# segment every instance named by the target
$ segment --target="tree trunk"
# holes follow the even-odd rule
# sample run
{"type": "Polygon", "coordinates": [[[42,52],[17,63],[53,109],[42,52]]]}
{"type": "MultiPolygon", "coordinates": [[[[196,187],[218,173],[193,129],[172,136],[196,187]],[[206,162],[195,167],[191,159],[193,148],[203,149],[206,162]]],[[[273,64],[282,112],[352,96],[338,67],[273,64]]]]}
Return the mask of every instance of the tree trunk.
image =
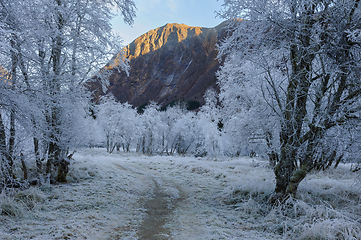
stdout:
{"type": "MultiPolygon", "coordinates": [[[[52,99],[52,105],[50,108],[50,112],[48,117],[51,129],[49,146],[48,150],[48,154],[47,173],[50,173],[50,169],[52,164],[59,166],[59,162],[61,157],[61,148],[59,140],[60,130],[59,128],[60,124],[59,116],[60,118],[60,111],[58,95],[61,91],[60,86],[61,60],[63,45],[62,33],[64,25],[64,20],[61,12],[59,11],[57,14],[57,32],[52,41],[52,49],[51,53],[52,65],[53,76],[50,80],[50,95],[52,99]]],[[[58,7],[62,6],[62,0],[56,0],[58,7]]]]}
{"type": "Polygon", "coordinates": [[[276,183],[275,192],[276,194],[285,195],[288,187],[288,185],[295,169],[295,166],[294,161],[295,157],[294,150],[292,150],[292,146],[283,146],[281,150],[280,160],[278,164],[276,166],[274,170],[276,179],[276,183]]]}
{"type": "Polygon", "coordinates": [[[66,182],[66,178],[69,171],[69,169],[70,161],[75,152],[75,150],[73,153],[64,158],[60,161],[58,170],[57,179],[56,177],[57,182],[65,183],[66,182]]]}
{"type": "Polygon", "coordinates": [[[13,159],[15,159],[14,153],[15,149],[15,119],[15,115],[14,111],[11,111],[10,116],[10,129],[9,146],[9,156],[13,159]]]}
{"type": "Polygon", "coordinates": [[[1,112],[0,114],[0,150],[1,170],[5,179],[3,179],[7,182],[11,182],[15,177],[14,173],[13,172],[13,160],[9,155],[7,149],[6,140],[6,136],[5,127],[3,122],[1,112]]]}
{"type": "Polygon", "coordinates": [[[39,149],[39,141],[35,136],[33,139],[34,147],[34,149],[36,161],[37,171],[38,173],[42,173],[42,163],[40,158],[39,149]]]}
{"type": "Polygon", "coordinates": [[[273,144],[273,136],[271,132],[267,131],[265,134],[265,138],[268,149],[267,154],[269,158],[269,162],[271,167],[274,168],[279,161],[279,157],[277,152],[275,150],[273,144]]]}
{"type": "Polygon", "coordinates": [[[24,162],[24,157],[22,153],[21,154],[21,160],[22,166],[23,176],[24,180],[27,180],[28,178],[28,173],[25,161],[24,162]]]}
{"type": "Polygon", "coordinates": [[[56,181],[62,183],[66,182],[66,178],[69,171],[69,161],[65,158],[59,162],[58,171],[58,173],[56,179],[56,181]]]}
{"type": "MultiPolygon", "coordinates": [[[[304,125],[304,120],[307,114],[306,105],[312,80],[312,65],[315,55],[312,50],[311,30],[314,23],[312,18],[314,10],[305,8],[303,15],[302,24],[299,29],[294,30],[290,33],[292,41],[290,48],[291,73],[287,88],[286,97],[286,103],[282,118],[282,124],[280,136],[281,147],[280,156],[280,161],[275,168],[276,182],[275,193],[280,196],[286,197],[290,194],[295,196],[299,183],[303,180],[306,175],[308,166],[303,166],[297,170],[297,164],[299,160],[297,155],[297,151],[301,145],[301,136],[304,125]]],[[[297,16],[293,21],[300,21],[297,16]]]]}

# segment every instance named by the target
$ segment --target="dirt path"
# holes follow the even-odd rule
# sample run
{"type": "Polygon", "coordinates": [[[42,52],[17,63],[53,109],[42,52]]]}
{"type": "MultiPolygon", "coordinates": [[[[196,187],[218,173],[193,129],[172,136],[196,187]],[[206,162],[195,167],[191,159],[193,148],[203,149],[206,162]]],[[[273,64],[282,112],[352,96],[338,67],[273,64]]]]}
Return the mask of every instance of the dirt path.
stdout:
{"type": "Polygon", "coordinates": [[[173,184],[167,183],[168,186],[163,186],[157,182],[157,180],[153,179],[154,185],[153,191],[153,195],[145,201],[144,206],[147,214],[145,218],[139,227],[137,235],[139,236],[139,239],[151,239],[158,240],[169,239],[171,236],[171,231],[164,225],[169,221],[171,221],[173,211],[185,197],[179,194],[181,190],[173,184]]]}
{"type": "Polygon", "coordinates": [[[132,172],[145,178],[144,181],[152,182],[152,187],[149,193],[139,199],[138,203],[142,208],[145,214],[146,214],[137,231],[137,238],[140,240],[163,240],[172,238],[172,233],[170,228],[166,225],[174,220],[172,219],[174,210],[179,206],[181,202],[187,198],[186,195],[180,186],[169,180],[165,180],[164,178],[149,173],[139,169],[135,169],[131,167],[114,163],[115,166],[119,169],[132,172]]]}
{"type": "MultiPolygon", "coordinates": [[[[118,239],[180,240],[187,239],[193,240],[210,239],[278,239],[273,236],[269,237],[267,233],[260,232],[250,229],[256,220],[254,219],[243,219],[240,213],[225,205],[220,201],[222,193],[225,187],[229,185],[229,179],[222,174],[214,173],[208,169],[208,166],[204,164],[200,166],[195,165],[197,160],[181,163],[181,160],[176,164],[171,160],[161,160],[156,157],[145,157],[142,159],[113,163],[119,170],[129,172],[130,175],[137,176],[137,179],[142,181],[142,185],[148,185],[145,191],[139,192],[139,197],[137,202],[133,206],[137,206],[141,209],[134,208],[134,213],[138,212],[142,214],[141,220],[134,230],[133,238],[124,238],[127,234],[124,232],[118,231],[123,238],[118,239]]],[[[207,160],[206,164],[212,163],[207,160]]]]}

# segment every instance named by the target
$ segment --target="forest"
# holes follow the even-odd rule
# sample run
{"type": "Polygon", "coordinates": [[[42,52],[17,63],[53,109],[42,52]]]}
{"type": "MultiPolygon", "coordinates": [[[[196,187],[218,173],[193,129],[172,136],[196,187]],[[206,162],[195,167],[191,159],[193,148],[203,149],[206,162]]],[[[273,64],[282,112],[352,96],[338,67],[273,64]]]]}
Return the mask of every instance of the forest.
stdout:
{"type": "MultiPolygon", "coordinates": [[[[122,15],[126,24],[132,24],[136,15],[136,7],[133,0],[36,0],[32,1],[14,0],[0,0],[0,181],[1,201],[11,198],[15,191],[29,191],[30,188],[69,182],[69,178],[75,179],[71,170],[76,152],[91,148],[105,148],[107,156],[119,154],[139,154],[148,157],[182,156],[186,158],[220,160],[246,157],[265,160],[270,173],[271,191],[261,197],[259,193],[246,194],[248,199],[253,198],[265,205],[267,210],[259,207],[259,211],[270,212],[272,208],[284,213],[285,219],[290,208],[297,210],[301,199],[299,189],[303,182],[310,176],[347,168],[354,178],[354,188],[360,188],[361,108],[361,8],[359,0],[336,1],[332,0],[281,0],[277,1],[261,0],[224,0],[223,7],[216,13],[218,17],[228,20],[227,29],[229,36],[218,43],[218,60],[223,63],[217,74],[218,91],[210,89],[204,94],[205,104],[196,111],[189,111],[183,103],[163,109],[153,101],[141,112],[126,103],[116,102],[112,96],[106,95],[96,104],[85,84],[93,75],[101,80],[106,91],[110,72],[101,69],[121,50],[121,38],[113,33],[110,22],[116,13],[122,15]]],[[[357,192],[349,202],[357,216],[343,217],[355,225],[341,235],[335,234],[332,239],[360,239],[360,196],[357,192]]],[[[132,72],[124,58],[116,67],[118,71],[132,72]]],[[[6,215],[5,208],[0,207],[0,213],[6,215]]],[[[280,236],[288,231],[286,226],[280,236]]],[[[286,240],[290,235],[282,235],[286,240]]]]}

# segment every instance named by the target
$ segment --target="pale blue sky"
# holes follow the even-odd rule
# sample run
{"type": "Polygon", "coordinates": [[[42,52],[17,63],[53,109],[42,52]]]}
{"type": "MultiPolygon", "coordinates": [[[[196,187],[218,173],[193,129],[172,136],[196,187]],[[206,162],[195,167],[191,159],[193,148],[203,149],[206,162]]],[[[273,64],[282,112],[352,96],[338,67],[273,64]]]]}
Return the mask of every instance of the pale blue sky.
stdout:
{"type": "Polygon", "coordinates": [[[120,36],[124,38],[124,45],[128,44],[141,35],[152,29],[158,28],[168,23],[183,23],[190,26],[209,27],[214,27],[225,20],[216,17],[215,11],[220,10],[223,0],[209,0],[134,0],[138,9],[136,13],[137,14],[133,26],[126,25],[120,17],[115,18],[112,22],[114,31],[119,32],[120,36]]]}

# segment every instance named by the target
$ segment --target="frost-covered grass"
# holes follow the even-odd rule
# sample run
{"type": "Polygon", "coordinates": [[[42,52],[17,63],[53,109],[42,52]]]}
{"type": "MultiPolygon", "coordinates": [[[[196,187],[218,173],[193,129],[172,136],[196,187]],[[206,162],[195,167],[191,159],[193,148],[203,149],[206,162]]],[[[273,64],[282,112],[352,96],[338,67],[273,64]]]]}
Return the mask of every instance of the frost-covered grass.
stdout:
{"type": "Polygon", "coordinates": [[[349,166],[343,165],[338,168],[311,174],[301,184],[297,198],[288,200],[285,204],[278,206],[270,206],[267,201],[274,188],[274,174],[263,159],[247,158],[214,159],[173,156],[146,156],[133,153],[119,153],[107,154],[104,149],[83,149],[75,154],[67,184],[33,187],[25,191],[0,193],[0,239],[138,239],[140,230],[144,234],[144,226],[148,211],[146,202],[154,196],[156,187],[166,195],[168,203],[174,200],[174,208],[166,219],[160,239],[361,239],[361,217],[360,186],[355,181],[357,174],[349,171],[349,166]]]}
{"type": "Polygon", "coordinates": [[[361,186],[356,181],[357,177],[357,173],[351,173],[349,165],[341,165],[339,168],[310,174],[300,185],[298,195],[294,198],[289,199],[283,204],[276,206],[270,206],[267,202],[273,188],[269,183],[262,183],[258,177],[252,179],[241,177],[235,182],[231,194],[227,193],[224,202],[232,206],[249,220],[253,221],[251,228],[277,233],[284,239],[361,239],[361,186]]]}

